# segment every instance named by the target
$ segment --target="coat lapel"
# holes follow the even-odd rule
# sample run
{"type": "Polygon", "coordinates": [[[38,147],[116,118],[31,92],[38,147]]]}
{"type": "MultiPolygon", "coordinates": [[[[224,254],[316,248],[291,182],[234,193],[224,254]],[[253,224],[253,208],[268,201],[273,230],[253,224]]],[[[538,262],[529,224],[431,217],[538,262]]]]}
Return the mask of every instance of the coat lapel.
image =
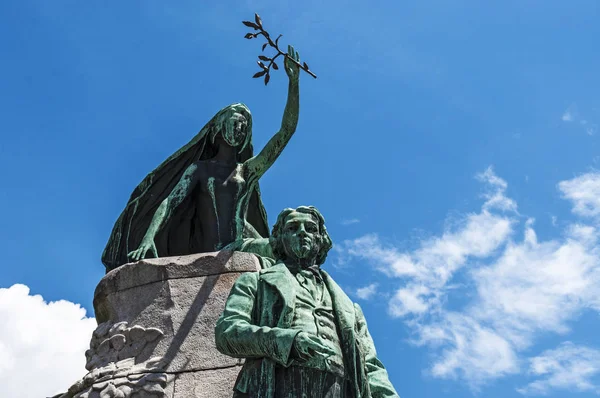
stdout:
{"type": "Polygon", "coordinates": [[[330,276],[325,271],[321,270],[324,281],[328,288],[332,299],[334,312],[338,320],[338,324],[340,328],[340,335],[346,371],[353,383],[354,391],[354,396],[359,398],[363,396],[361,387],[360,376],[363,366],[358,355],[356,347],[357,340],[356,339],[355,328],[356,316],[353,302],[350,299],[330,276]]]}
{"type": "Polygon", "coordinates": [[[321,270],[321,274],[323,275],[323,279],[330,293],[333,303],[333,307],[341,329],[349,329],[354,330],[355,322],[355,317],[354,304],[333,279],[325,271],[321,270]]]}
{"type": "Polygon", "coordinates": [[[261,280],[272,287],[279,295],[283,301],[283,307],[281,315],[279,319],[279,326],[288,327],[292,324],[296,295],[296,285],[292,275],[288,269],[282,262],[259,272],[261,280]]]}

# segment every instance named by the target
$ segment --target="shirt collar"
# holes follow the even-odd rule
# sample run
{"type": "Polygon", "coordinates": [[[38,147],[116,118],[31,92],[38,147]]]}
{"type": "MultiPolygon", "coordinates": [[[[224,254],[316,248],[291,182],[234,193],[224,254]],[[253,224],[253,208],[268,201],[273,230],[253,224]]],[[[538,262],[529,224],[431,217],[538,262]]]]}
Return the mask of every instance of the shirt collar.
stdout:
{"type": "Polygon", "coordinates": [[[318,277],[321,278],[320,271],[320,266],[316,264],[312,266],[308,267],[303,267],[296,265],[287,265],[286,263],[286,265],[291,273],[295,275],[298,273],[306,275],[308,273],[309,273],[318,277]]]}

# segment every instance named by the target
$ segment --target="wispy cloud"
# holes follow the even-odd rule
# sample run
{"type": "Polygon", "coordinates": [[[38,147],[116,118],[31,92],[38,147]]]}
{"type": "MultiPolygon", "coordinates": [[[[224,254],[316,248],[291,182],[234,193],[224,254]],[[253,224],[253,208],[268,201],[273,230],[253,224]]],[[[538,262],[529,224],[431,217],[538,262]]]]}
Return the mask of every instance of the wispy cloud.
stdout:
{"type": "Polygon", "coordinates": [[[600,218],[600,173],[587,173],[571,180],[563,181],[558,184],[559,189],[565,198],[573,203],[573,212],[579,216],[600,218]]]}
{"type": "Polygon", "coordinates": [[[570,342],[565,342],[557,348],[545,351],[540,355],[530,359],[529,374],[540,378],[517,390],[524,395],[545,395],[554,390],[565,390],[582,392],[587,391],[600,392],[598,376],[600,375],[600,350],[576,345],[570,342]]]}
{"type": "Polygon", "coordinates": [[[361,299],[366,300],[367,300],[373,297],[377,292],[378,285],[377,283],[373,283],[371,284],[357,289],[356,292],[356,296],[361,299]]]}
{"type": "Polygon", "coordinates": [[[492,209],[516,211],[516,203],[505,196],[506,182],[497,177],[490,168],[483,173],[477,175],[477,179],[485,183],[486,189],[483,195],[486,199],[480,212],[467,215],[457,222],[457,227],[453,230],[447,230],[441,236],[422,241],[419,248],[412,252],[402,252],[393,247],[384,245],[377,235],[367,235],[357,239],[343,242],[339,249],[347,255],[362,258],[375,263],[376,267],[391,276],[409,278],[407,285],[397,290],[390,304],[390,310],[393,315],[399,317],[411,314],[415,315],[431,310],[439,305],[447,283],[458,270],[462,268],[470,257],[483,258],[492,254],[508,237],[513,231],[513,221],[507,216],[491,213],[492,209]]]}
{"type": "Polygon", "coordinates": [[[420,345],[428,345],[439,349],[439,352],[429,372],[436,377],[466,380],[473,390],[478,390],[483,382],[519,371],[517,356],[514,349],[508,340],[492,328],[486,326],[479,320],[465,313],[453,312],[448,312],[431,322],[414,322],[419,337],[416,343],[420,345]]]}
{"type": "Polygon", "coordinates": [[[341,221],[341,224],[346,226],[349,225],[360,223],[360,220],[356,218],[351,218],[353,219],[346,219],[341,221]]]}
{"type": "Polygon", "coordinates": [[[570,105],[562,115],[561,120],[565,122],[571,123],[575,123],[581,126],[585,132],[589,135],[593,135],[598,131],[598,126],[594,123],[581,117],[579,113],[575,104],[570,105]]]}
{"type": "Polygon", "coordinates": [[[3,389],[3,396],[28,398],[51,396],[61,392],[65,392],[67,388],[85,374],[85,351],[88,347],[92,332],[96,326],[95,318],[85,318],[86,311],[77,304],[62,300],[48,303],[40,295],[30,295],[28,286],[17,284],[9,288],[0,288],[0,358],[0,383],[3,389]]]}
{"type": "Polygon", "coordinates": [[[435,377],[465,380],[472,389],[477,390],[487,382],[520,371],[521,355],[535,343],[537,337],[544,333],[567,333],[573,320],[586,308],[600,309],[600,247],[595,222],[600,214],[600,173],[591,173],[557,184],[563,196],[572,202],[574,213],[594,223],[589,224],[584,220],[567,224],[560,238],[538,241],[533,219],[525,219],[517,212],[517,203],[506,195],[508,184],[489,168],[476,176],[484,185],[483,204],[478,212],[464,215],[459,222],[439,235],[424,240],[413,250],[405,251],[388,244],[373,234],[344,242],[339,251],[350,259],[354,257],[369,261],[375,268],[400,281],[389,302],[389,310],[392,316],[403,319],[414,333],[414,343],[432,348],[435,356],[429,371],[435,377]],[[462,294],[470,300],[460,308],[449,309],[447,301],[462,294]]]}
{"type": "Polygon", "coordinates": [[[563,114],[561,118],[562,120],[563,121],[568,122],[572,122],[573,121],[575,117],[572,107],[569,107],[563,114]]]}
{"type": "Polygon", "coordinates": [[[515,201],[506,196],[506,190],[508,186],[505,180],[502,179],[495,174],[493,168],[490,166],[483,172],[476,175],[476,179],[485,184],[486,190],[483,196],[487,201],[482,205],[484,210],[496,209],[500,210],[517,212],[517,206],[515,201]]]}
{"type": "Polygon", "coordinates": [[[507,339],[517,350],[529,347],[536,332],[549,331],[563,333],[569,330],[568,321],[572,320],[586,304],[591,304],[589,298],[600,290],[598,283],[599,262],[596,246],[596,230],[586,226],[572,226],[564,240],[554,240],[538,242],[533,226],[529,222],[525,228],[524,238],[520,243],[509,242],[500,257],[489,265],[472,271],[472,276],[477,288],[478,295],[476,303],[469,311],[476,318],[490,325],[507,339]]]}

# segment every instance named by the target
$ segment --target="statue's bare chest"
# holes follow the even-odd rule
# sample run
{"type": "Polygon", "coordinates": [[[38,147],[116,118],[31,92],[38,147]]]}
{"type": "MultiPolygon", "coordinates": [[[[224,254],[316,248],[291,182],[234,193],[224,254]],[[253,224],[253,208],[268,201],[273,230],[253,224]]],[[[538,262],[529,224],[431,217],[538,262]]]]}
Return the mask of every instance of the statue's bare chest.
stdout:
{"type": "Polygon", "coordinates": [[[226,201],[228,197],[236,198],[243,194],[246,187],[246,181],[244,177],[242,165],[228,166],[217,164],[212,164],[208,162],[204,166],[200,176],[201,181],[199,185],[202,193],[219,197],[226,201]]]}

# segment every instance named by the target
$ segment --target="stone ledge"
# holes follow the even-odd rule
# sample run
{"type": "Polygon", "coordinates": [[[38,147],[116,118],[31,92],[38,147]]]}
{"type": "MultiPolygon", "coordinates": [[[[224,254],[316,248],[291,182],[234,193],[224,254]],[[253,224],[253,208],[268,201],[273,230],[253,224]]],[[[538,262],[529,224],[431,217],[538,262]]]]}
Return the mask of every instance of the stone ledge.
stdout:
{"type": "Polygon", "coordinates": [[[139,286],[165,280],[206,276],[214,275],[232,272],[252,272],[261,268],[257,258],[253,254],[238,252],[221,251],[181,256],[167,257],[142,260],[138,262],[126,264],[111,271],[103,277],[96,289],[94,295],[94,303],[101,297],[109,294],[139,286]]]}

